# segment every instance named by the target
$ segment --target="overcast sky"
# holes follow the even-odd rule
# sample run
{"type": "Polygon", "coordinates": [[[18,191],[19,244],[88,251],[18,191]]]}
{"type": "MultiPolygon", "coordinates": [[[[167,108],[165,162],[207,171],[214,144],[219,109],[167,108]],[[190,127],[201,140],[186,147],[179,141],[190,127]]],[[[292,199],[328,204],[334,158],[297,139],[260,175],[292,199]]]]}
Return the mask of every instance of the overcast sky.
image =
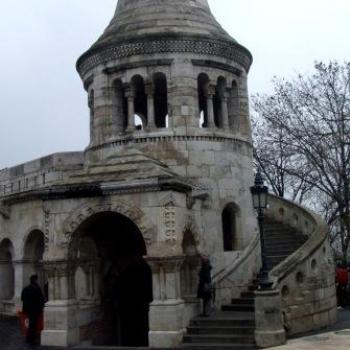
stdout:
{"type": "MultiPolygon", "coordinates": [[[[0,168],[14,165],[49,154],[61,151],[82,150],[88,145],[88,136],[89,116],[87,108],[86,95],[75,69],[76,59],[97,39],[112,17],[117,0],[1,0],[0,7],[0,122],[0,168]]],[[[306,73],[311,70],[315,60],[350,60],[350,0],[209,0],[213,13],[226,30],[238,41],[249,49],[254,57],[254,63],[250,73],[250,93],[269,92],[271,88],[271,80],[274,75],[291,77],[296,71],[306,73]]]]}

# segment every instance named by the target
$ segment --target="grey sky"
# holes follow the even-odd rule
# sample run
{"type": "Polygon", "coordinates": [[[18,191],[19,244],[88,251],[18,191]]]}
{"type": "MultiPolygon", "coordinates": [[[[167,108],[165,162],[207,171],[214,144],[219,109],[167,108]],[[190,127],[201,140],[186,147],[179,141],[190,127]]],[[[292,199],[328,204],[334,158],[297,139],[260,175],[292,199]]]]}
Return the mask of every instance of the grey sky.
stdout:
{"type": "MultiPolygon", "coordinates": [[[[0,42],[1,46],[0,65],[0,98],[1,102],[0,117],[0,168],[14,165],[55,152],[84,149],[88,142],[88,132],[89,117],[86,105],[86,95],[75,69],[76,58],[96,40],[108,23],[115,9],[116,0],[2,0],[0,4],[0,42]]],[[[290,77],[295,71],[306,72],[312,68],[314,60],[350,60],[349,20],[350,16],[350,0],[243,0],[209,0],[213,13],[226,30],[237,40],[251,51],[254,57],[254,63],[250,75],[250,89],[251,93],[271,91],[270,81],[274,75],[290,77]]]]}

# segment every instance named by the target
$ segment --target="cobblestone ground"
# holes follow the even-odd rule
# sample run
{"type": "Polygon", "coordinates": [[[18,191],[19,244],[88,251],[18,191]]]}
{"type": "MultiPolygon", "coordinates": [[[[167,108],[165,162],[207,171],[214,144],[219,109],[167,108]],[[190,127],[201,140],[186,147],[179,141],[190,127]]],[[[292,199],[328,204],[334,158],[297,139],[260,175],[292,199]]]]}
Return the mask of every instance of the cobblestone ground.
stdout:
{"type": "MultiPolygon", "coordinates": [[[[20,333],[19,326],[17,318],[9,317],[5,317],[0,315],[0,350],[29,350],[33,349],[25,345],[23,337],[20,333]]],[[[321,335],[327,332],[334,331],[340,331],[350,329],[350,307],[348,307],[344,309],[339,309],[339,318],[337,324],[331,327],[321,330],[321,331],[305,334],[305,336],[309,336],[308,340],[309,344],[308,349],[321,350],[319,347],[319,341],[315,338],[314,344],[310,335],[321,335]]],[[[44,347],[36,347],[35,350],[63,350],[65,349],[50,347],[51,348],[44,347]]],[[[287,349],[304,349],[296,345],[293,345],[287,349]]],[[[350,334],[349,332],[349,337],[346,338],[346,344],[350,344],[350,334]]]]}
{"type": "MultiPolygon", "coordinates": [[[[29,347],[24,343],[24,339],[20,332],[18,319],[14,317],[6,317],[0,315],[0,350],[31,350],[35,348],[29,347]]],[[[35,349],[41,350],[48,350],[48,348],[44,347],[36,347],[35,349]]],[[[56,348],[50,347],[50,350],[59,350],[56,348]]]]}

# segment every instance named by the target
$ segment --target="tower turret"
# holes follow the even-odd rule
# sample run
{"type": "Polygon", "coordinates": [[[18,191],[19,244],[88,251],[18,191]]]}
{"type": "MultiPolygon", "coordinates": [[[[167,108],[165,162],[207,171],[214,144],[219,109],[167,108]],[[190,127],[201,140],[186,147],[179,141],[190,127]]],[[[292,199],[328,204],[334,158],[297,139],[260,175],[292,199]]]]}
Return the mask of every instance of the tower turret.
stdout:
{"type": "Polygon", "coordinates": [[[228,137],[237,136],[250,140],[250,131],[247,107],[247,95],[246,78],[252,59],[250,53],[227,34],[213,16],[206,0],[167,0],[160,2],[156,0],[119,0],[115,14],[106,30],[93,46],[78,59],[77,68],[89,93],[89,104],[91,111],[91,140],[89,149],[108,147],[112,143],[118,144],[121,139],[130,139],[131,135],[138,138],[157,133],[172,135],[199,135],[220,134],[228,137]]]}

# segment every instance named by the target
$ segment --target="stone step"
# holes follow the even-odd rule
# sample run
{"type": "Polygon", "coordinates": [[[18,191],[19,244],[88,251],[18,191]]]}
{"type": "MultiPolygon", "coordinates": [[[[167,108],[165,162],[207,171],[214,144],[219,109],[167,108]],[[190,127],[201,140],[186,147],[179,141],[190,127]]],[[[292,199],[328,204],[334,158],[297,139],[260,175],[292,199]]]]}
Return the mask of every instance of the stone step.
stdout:
{"type": "Polygon", "coordinates": [[[267,249],[265,250],[267,255],[270,256],[276,256],[281,255],[288,256],[294,253],[296,251],[293,249],[289,248],[281,249],[275,250],[277,249],[267,249]]]}
{"type": "Polygon", "coordinates": [[[192,319],[190,323],[190,327],[198,326],[201,327],[208,327],[215,326],[213,327],[230,326],[255,326],[255,317],[254,312],[245,312],[246,316],[244,317],[229,318],[225,318],[221,317],[222,318],[212,317],[205,317],[192,319]]]}
{"type": "Polygon", "coordinates": [[[248,344],[236,344],[218,343],[204,344],[206,343],[201,344],[197,343],[198,344],[185,343],[182,345],[183,349],[198,350],[215,350],[213,349],[223,350],[227,349],[228,350],[251,350],[256,349],[258,348],[254,345],[248,344]]]}
{"type": "Polygon", "coordinates": [[[237,344],[248,344],[255,345],[255,339],[253,335],[185,335],[184,338],[184,343],[201,343],[199,344],[208,343],[219,343],[223,344],[224,343],[228,343],[232,345],[237,344]]]}
{"type": "Polygon", "coordinates": [[[222,305],[221,310],[224,311],[255,311],[255,305],[253,304],[229,304],[227,305],[222,305]]]}
{"type": "Polygon", "coordinates": [[[228,334],[232,335],[237,334],[249,334],[254,335],[255,329],[255,328],[251,326],[243,327],[238,326],[234,327],[230,326],[223,326],[219,327],[213,326],[209,327],[205,327],[191,326],[193,327],[188,327],[187,330],[188,334],[220,334],[224,335],[228,334]]]}
{"type": "Polygon", "coordinates": [[[247,304],[254,305],[255,303],[255,299],[253,298],[240,298],[238,299],[232,299],[231,302],[233,304],[247,304]]]}
{"type": "Polygon", "coordinates": [[[242,292],[241,294],[241,298],[244,299],[251,299],[255,297],[255,293],[252,291],[248,291],[246,292],[242,292]]]}
{"type": "MultiPolygon", "coordinates": [[[[109,346],[77,346],[69,348],[71,350],[170,350],[167,348],[160,348],[154,349],[156,348],[142,347],[127,347],[109,346]]],[[[182,347],[177,347],[179,348],[171,348],[171,350],[182,350],[182,347]]],[[[63,350],[66,348],[59,348],[63,350]]],[[[54,348],[51,349],[54,350],[54,348]]]]}

